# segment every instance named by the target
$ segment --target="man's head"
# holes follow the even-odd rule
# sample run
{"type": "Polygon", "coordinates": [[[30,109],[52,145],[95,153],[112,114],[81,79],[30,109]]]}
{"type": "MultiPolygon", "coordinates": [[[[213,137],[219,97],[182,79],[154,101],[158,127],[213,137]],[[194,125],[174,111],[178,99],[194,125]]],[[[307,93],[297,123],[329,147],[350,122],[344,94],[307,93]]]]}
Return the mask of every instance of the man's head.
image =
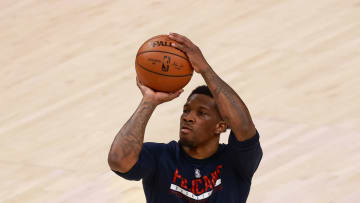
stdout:
{"type": "Polygon", "coordinates": [[[207,86],[199,86],[191,92],[183,108],[183,112],[180,119],[180,144],[190,147],[194,147],[203,146],[210,142],[217,141],[218,143],[220,133],[224,132],[227,128],[226,124],[222,119],[212,95],[211,92],[207,86]]]}
{"type": "Polygon", "coordinates": [[[194,89],[188,97],[188,100],[192,95],[197,94],[201,94],[206,95],[212,98],[213,98],[213,96],[209,88],[207,87],[209,86],[203,85],[202,86],[198,86],[198,87],[194,89]]]}

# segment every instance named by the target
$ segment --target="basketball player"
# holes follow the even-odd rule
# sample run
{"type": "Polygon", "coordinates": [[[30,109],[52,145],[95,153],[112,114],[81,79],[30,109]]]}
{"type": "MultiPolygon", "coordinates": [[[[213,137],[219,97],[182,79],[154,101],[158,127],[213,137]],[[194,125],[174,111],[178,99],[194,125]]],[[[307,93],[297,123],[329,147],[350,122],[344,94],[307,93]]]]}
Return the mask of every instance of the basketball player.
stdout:
{"type": "Polygon", "coordinates": [[[107,159],[111,169],[120,176],[128,180],[142,180],[144,190],[147,202],[152,203],[178,203],[189,202],[228,203],[241,203],[246,202],[250,189],[252,178],[262,158],[262,151],[259,141],[259,135],[254,125],[248,110],[244,103],[234,90],[217,75],[204,58],[199,48],[184,36],[170,32],[169,37],[177,42],[173,46],[185,52],[194,70],[202,76],[208,86],[201,86],[192,91],[183,107],[183,112],[180,119],[179,142],[173,141],[167,144],[159,143],[143,143],[146,125],[154,110],[159,104],[173,100],[181,94],[183,90],[173,93],[155,92],[137,80],[137,84],[143,96],[140,104],[134,113],[121,129],[114,139],[107,159]],[[231,129],[227,146],[219,143],[220,134],[225,132],[227,128],[231,129]]]}

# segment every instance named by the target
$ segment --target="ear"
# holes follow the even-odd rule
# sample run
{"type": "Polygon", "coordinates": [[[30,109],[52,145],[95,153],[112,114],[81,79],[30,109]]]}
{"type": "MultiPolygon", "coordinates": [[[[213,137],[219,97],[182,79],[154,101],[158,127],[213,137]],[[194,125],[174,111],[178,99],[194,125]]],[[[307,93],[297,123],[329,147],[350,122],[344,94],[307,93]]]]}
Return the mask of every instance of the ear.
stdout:
{"type": "Polygon", "coordinates": [[[221,121],[217,123],[215,131],[216,134],[220,134],[226,131],[227,129],[227,123],[225,121],[221,121]]]}

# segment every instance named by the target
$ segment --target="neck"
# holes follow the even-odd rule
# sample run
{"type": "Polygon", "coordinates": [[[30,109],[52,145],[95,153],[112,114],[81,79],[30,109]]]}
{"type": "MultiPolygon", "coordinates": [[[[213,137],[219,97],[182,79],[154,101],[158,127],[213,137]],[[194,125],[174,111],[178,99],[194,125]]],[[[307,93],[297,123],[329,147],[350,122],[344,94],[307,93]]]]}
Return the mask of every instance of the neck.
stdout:
{"type": "Polygon", "coordinates": [[[219,139],[215,139],[203,145],[200,145],[195,147],[183,146],[183,145],[181,146],[186,153],[187,154],[191,157],[195,159],[205,159],[211,156],[216,153],[217,150],[219,145],[219,139]]]}

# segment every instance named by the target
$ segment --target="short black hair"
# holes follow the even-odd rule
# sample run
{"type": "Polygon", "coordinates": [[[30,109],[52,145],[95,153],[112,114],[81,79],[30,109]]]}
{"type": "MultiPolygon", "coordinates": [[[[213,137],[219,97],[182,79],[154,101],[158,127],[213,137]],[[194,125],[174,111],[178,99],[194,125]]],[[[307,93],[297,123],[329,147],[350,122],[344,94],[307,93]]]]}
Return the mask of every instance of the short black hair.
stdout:
{"type": "Polygon", "coordinates": [[[213,96],[209,88],[207,88],[209,87],[205,85],[201,85],[194,89],[188,97],[189,98],[194,94],[203,94],[211,97],[212,99],[213,97],[213,96]]]}

